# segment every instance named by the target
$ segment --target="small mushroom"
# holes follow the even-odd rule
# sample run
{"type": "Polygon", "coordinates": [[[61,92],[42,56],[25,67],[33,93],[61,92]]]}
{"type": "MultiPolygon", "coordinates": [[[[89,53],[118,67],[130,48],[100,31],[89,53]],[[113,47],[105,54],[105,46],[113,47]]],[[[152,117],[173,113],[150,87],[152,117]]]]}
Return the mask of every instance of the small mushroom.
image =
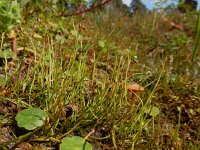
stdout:
{"type": "Polygon", "coordinates": [[[12,46],[12,50],[13,52],[17,52],[17,39],[15,34],[13,30],[8,34],[8,38],[11,42],[12,46]]]}
{"type": "Polygon", "coordinates": [[[129,90],[127,91],[134,92],[144,92],[144,87],[143,87],[138,84],[133,82],[134,83],[131,83],[129,84],[127,89],[129,90]]]}
{"type": "Polygon", "coordinates": [[[131,92],[132,95],[131,96],[132,105],[134,106],[138,104],[139,104],[140,101],[138,99],[135,95],[136,92],[144,92],[145,91],[144,88],[145,87],[143,87],[138,84],[133,82],[134,83],[130,83],[127,88],[128,91],[131,92]]]}
{"type": "Polygon", "coordinates": [[[65,59],[69,59],[73,58],[73,55],[71,54],[65,54],[64,57],[65,59]]]}

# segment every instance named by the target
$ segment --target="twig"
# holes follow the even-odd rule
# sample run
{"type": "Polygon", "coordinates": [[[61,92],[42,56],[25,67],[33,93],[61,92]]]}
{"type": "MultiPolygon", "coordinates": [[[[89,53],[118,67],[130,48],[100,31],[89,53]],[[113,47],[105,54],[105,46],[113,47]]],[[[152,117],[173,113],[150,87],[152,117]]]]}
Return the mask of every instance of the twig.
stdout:
{"type": "Polygon", "coordinates": [[[97,8],[101,7],[111,1],[112,0],[105,0],[99,4],[96,5],[92,5],[91,7],[81,11],[76,12],[69,14],[62,14],[58,16],[61,16],[66,17],[78,15],[83,14],[87,12],[91,11],[97,8]]]}
{"type": "Polygon", "coordinates": [[[161,15],[162,20],[163,20],[175,28],[181,31],[184,31],[183,26],[179,25],[176,24],[165,17],[161,15]]]}

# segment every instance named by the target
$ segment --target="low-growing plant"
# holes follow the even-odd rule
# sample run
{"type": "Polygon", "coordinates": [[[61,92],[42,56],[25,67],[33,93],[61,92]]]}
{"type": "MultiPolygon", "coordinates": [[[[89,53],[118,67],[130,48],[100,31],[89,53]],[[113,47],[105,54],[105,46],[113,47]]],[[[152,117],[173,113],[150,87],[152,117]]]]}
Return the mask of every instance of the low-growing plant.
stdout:
{"type": "Polygon", "coordinates": [[[91,144],[87,142],[82,138],[77,136],[72,136],[74,137],[67,137],[63,138],[61,142],[62,142],[60,145],[60,150],[91,150],[93,149],[91,144]]]}
{"type": "MultiPolygon", "coordinates": [[[[47,113],[42,110],[38,108],[27,108],[29,109],[25,109],[17,113],[15,119],[17,122],[18,127],[22,127],[26,129],[27,130],[34,130],[40,127],[42,127],[45,123],[48,116],[47,113]]],[[[89,143],[85,141],[86,140],[82,138],[77,136],[72,136],[74,137],[66,137],[61,140],[60,149],[61,150],[82,150],[92,150],[92,145],[89,143]]],[[[25,137],[31,135],[31,134],[27,133],[29,134],[24,135],[25,137]]],[[[21,137],[23,137],[22,135],[21,137]]]]}
{"type": "MultiPolygon", "coordinates": [[[[199,140],[198,127],[198,90],[197,82],[190,79],[188,68],[190,60],[189,54],[193,37],[181,30],[173,29],[160,18],[160,14],[156,12],[149,12],[145,14],[137,13],[130,18],[112,13],[103,12],[70,18],[58,17],[58,13],[46,8],[42,11],[50,13],[33,12],[29,9],[28,13],[36,14],[26,18],[26,24],[22,24],[19,28],[19,52],[16,60],[6,68],[7,77],[4,77],[4,67],[0,71],[0,103],[0,117],[4,119],[1,127],[12,127],[12,131],[5,134],[12,133],[13,137],[11,141],[7,141],[3,146],[13,149],[20,143],[29,143],[36,149],[44,144],[47,148],[55,148],[63,150],[71,148],[86,149],[172,149],[196,148],[199,140]],[[10,120],[15,112],[18,112],[15,118],[18,126],[9,123],[3,123],[6,119],[10,120]],[[141,92],[134,89],[130,90],[129,84],[133,88],[138,88],[141,92]]],[[[166,16],[175,22],[188,17],[181,18],[179,14],[173,15],[169,12],[166,16]]],[[[8,46],[2,39],[1,49],[6,50],[8,46]]],[[[189,24],[188,34],[193,32],[193,24],[189,24]]],[[[198,75],[198,63],[195,69],[194,80],[198,75]]],[[[1,57],[12,57],[5,52],[1,57]]]]}
{"type": "Polygon", "coordinates": [[[19,3],[18,5],[17,0],[13,1],[14,0],[1,0],[0,3],[0,32],[5,32],[7,33],[11,31],[15,26],[17,24],[21,22],[20,19],[21,19],[20,10],[19,3]]]}
{"type": "Polygon", "coordinates": [[[38,108],[28,108],[30,109],[25,109],[19,112],[18,113],[15,118],[17,122],[18,127],[23,127],[28,130],[33,130],[37,128],[37,127],[41,127],[45,122],[47,115],[45,112],[38,108]]]}
{"type": "MultiPolygon", "coordinates": [[[[0,1],[0,33],[2,33],[2,38],[6,32],[8,38],[11,42],[11,50],[15,51],[15,52],[17,51],[17,47],[16,36],[14,30],[12,30],[15,26],[21,22],[21,11],[18,3],[17,0],[4,0],[0,1]]],[[[4,55],[10,52],[2,52],[2,46],[0,49],[0,55],[4,55]]]]}

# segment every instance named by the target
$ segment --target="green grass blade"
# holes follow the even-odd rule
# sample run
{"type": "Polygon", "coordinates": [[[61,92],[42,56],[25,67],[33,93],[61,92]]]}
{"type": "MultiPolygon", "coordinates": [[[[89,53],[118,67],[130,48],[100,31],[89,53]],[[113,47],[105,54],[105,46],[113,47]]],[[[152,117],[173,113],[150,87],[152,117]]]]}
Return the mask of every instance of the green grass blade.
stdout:
{"type": "Polygon", "coordinates": [[[199,10],[197,23],[196,30],[196,35],[194,44],[192,52],[192,61],[194,62],[195,61],[197,52],[199,40],[200,40],[200,12],[199,10]]]}

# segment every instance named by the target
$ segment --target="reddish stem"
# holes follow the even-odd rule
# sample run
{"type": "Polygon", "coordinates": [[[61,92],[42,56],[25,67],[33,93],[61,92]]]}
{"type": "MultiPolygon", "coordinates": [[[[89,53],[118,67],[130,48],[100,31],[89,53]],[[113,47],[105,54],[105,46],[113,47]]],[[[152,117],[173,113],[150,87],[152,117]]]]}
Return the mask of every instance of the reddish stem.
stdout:
{"type": "Polygon", "coordinates": [[[83,14],[87,12],[91,11],[99,7],[101,7],[111,1],[112,0],[105,0],[103,1],[99,4],[91,6],[91,7],[84,10],[79,11],[69,14],[62,14],[59,16],[61,16],[65,17],[78,15],[83,14]]]}

